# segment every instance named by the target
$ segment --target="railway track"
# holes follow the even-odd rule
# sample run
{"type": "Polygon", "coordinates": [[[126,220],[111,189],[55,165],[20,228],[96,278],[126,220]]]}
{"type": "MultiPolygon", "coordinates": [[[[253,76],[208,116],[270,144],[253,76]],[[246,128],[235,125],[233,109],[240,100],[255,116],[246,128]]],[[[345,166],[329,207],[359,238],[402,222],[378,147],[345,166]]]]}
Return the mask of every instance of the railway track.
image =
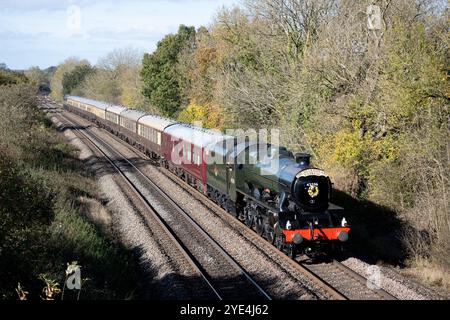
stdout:
{"type": "Polygon", "coordinates": [[[297,262],[319,277],[345,295],[347,299],[352,300],[397,300],[397,298],[387,292],[368,279],[362,276],[353,270],[336,260],[332,260],[331,262],[317,263],[311,263],[305,262],[299,259],[297,262]]]}
{"type": "MultiPolygon", "coordinates": [[[[78,125],[60,113],[60,117],[73,126],[74,130],[86,141],[98,151],[117,172],[128,186],[145,205],[148,212],[170,238],[174,247],[180,252],[209,290],[211,297],[221,300],[264,299],[271,299],[270,295],[211,237],[185,212],[183,208],[173,201],[169,195],[155,184],[130,161],[89,129],[85,132],[76,126],[78,125]],[[157,207],[150,202],[148,198],[157,198],[160,202],[157,207]]],[[[203,294],[199,292],[196,298],[200,298],[203,294]]]]}
{"type": "MultiPolygon", "coordinates": [[[[257,243],[258,249],[266,254],[275,255],[272,259],[280,259],[287,270],[294,274],[300,274],[326,292],[329,298],[339,300],[348,300],[352,299],[363,300],[367,299],[386,300],[393,300],[397,298],[380,288],[378,288],[368,280],[338,261],[334,260],[330,263],[307,263],[301,260],[292,260],[286,255],[278,251],[268,242],[262,241],[261,237],[234,218],[229,215],[226,211],[204,195],[190,186],[171,172],[161,167],[155,167],[171,180],[191,194],[202,205],[222,219],[226,219],[229,225],[240,232],[243,236],[253,243],[257,243]]],[[[147,155],[127,144],[122,140],[111,134],[112,138],[142,159],[152,161],[147,155]]],[[[154,185],[154,183],[131,162],[127,159],[128,165],[137,169],[147,182],[154,185]]],[[[170,202],[174,202],[164,190],[160,190],[162,196],[170,202]]],[[[180,210],[201,229],[201,228],[182,208],[177,205],[180,210]]]]}

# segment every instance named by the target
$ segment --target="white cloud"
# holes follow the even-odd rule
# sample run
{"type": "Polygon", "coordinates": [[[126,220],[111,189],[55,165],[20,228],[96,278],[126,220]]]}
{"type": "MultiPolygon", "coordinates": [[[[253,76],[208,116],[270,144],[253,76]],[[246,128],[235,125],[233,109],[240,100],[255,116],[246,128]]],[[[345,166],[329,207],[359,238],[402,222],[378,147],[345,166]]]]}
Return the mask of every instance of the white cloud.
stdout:
{"type": "Polygon", "coordinates": [[[53,0],[33,1],[29,0],[19,1],[0,1],[0,48],[0,62],[4,62],[14,68],[25,68],[32,65],[48,66],[48,62],[53,58],[55,65],[67,56],[77,55],[81,58],[88,58],[93,64],[101,56],[116,48],[131,46],[147,51],[151,51],[156,47],[156,42],[169,32],[175,32],[180,24],[199,26],[207,24],[211,21],[213,14],[223,5],[231,5],[238,0],[223,0],[217,1],[199,0],[145,1],[141,0],[123,1],[102,0],[86,1],[59,1],[53,0]],[[48,56],[44,57],[39,52],[46,52],[48,56]]]}

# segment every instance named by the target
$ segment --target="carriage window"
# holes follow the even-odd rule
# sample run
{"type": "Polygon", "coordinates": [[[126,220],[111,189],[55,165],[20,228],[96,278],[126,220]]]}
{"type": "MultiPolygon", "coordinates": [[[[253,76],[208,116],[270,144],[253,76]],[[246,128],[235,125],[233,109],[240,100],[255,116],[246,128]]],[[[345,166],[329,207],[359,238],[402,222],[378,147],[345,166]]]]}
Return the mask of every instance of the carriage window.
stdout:
{"type": "Polygon", "coordinates": [[[189,143],[186,147],[186,158],[190,163],[191,159],[191,146],[189,143]]]}
{"type": "Polygon", "coordinates": [[[161,145],[161,133],[159,132],[157,132],[157,144],[160,145],[161,145]]]}
{"type": "Polygon", "coordinates": [[[197,165],[200,165],[201,163],[201,158],[200,153],[201,155],[201,150],[197,149],[199,148],[194,147],[193,156],[193,163],[197,165]]]}

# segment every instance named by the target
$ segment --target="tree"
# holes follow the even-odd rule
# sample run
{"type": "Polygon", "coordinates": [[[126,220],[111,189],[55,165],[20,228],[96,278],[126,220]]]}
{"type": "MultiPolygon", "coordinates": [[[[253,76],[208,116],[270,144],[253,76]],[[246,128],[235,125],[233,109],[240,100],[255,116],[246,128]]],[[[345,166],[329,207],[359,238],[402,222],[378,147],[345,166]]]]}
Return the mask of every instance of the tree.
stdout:
{"type": "Polygon", "coordinates": [[[16,84],[20,84],[27,83],[28,81],[27,77],[21,72],[13,71],[6,69],[2,70],[0,70],[0,85],[16,84]]]}
{"type": "Polygon", "coordinates": [[[40,89],[49,86],[49,82],[45,75],[45,73],[38,67],[32,67],[30,68],[24,72],[25,75],[28,79],[31,85],[32,85],[40,89]]]}
{"type": "MultiPolygon", "coordinates": [[[[368,30],[366,8],[374,1],[296,0],[245,0],[244,8],[222,9],[209,29],[197,32],[194,49],[184,48],[177,58],[178,89],[191,103],[178,114],[180,120],[192,122],[197,120],[208,121],[208,105],[222,111],[228,126],[245,128],[272,127],[281,128],[281,143],[294,151],[303,150],[313,153],[315,164],[327,170],[338,188],[364,203],[370,201],[388,208],[410,228],[405,241],[413,256],[427,259],[440,266],[449,267],[450,230],[449,199],[450,181],[448,65],[448,4],[441,0],[380,0],[375,2],[381,9],[382,26],[380,30],[368,30]]],[[[156,72],[161,65],[158,60],[152,60],[156,72]]],[[[152,81],[156,90],[162,81],[152,81]]],[[[393,238],[385,237],[383,246],[393,238]]],[[[372,237],[368,230],[364,237],[372,237]]]]}
{"type": "Polygon", "coordinates": [[[88,75],[85,79],[73,92],[79,95],[116,104],[120,104],[141,109],[148,109],[147,102],[142,94],[142,82],[139,75],[141,68],[142,52],[131,48],[125,48],[116,50],[99,59],[94,72],[88,75]]]}
{"type": "Polygon", "coordinates": [[[63,75],[62,84],[63,88],[62,93],[64,95],[71,94],[73,90],[79,86],[84,80],[88,75],[94,72],[94,69],[89,65],[79,65],[81,66],[76,66],[72,71],[68,72],[63,75]]]}
{"type": "Polygon", "coordinates": [[[193,45],[195,36],[195,28],[181,25],[178,30],[177,34],[169,34],[162,40],[158,42],[156,51],[151,54],[145,54],[143,60],[143,65],[141,73],[143,84],[143,95],[148,98],[153,105],[161,110],[163,114],[170,116],[178,111],[183,101],[180,90],[180,84],[184,75],[177,74],[176,69],[176,64],[180,53],[185,46],[193,45]]]}
{"type": "Polygon", "coordinates": [[[73,70],[77,66],[86,65],[90,65],[87,60],[81,60],[77,58],[73,57],[65,60],[64,62],[57,66],[57,68],[52,77],[50,82],[51,94],[54,99],[58,100],[62,100],[63,96],[63,87],[62,82],[64,74],[73,70]]]}

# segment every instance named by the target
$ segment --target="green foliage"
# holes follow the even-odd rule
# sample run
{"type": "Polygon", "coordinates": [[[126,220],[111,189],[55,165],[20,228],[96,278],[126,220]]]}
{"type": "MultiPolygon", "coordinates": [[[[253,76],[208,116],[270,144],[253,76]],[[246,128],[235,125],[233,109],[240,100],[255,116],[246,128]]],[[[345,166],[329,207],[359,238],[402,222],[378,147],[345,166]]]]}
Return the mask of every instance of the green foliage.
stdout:
{"type": "Polygon", "coordinates": [[[94,70],[90,65],[82,65],[80,66],[76,66],[73,70],[69,72],[64,74],[62,80],[62,88],[63,86],[62,93],[64,95],[71,94],[73,90],[79,86],[89,74],[93,74],[94,70]]]}
{"type": "Polygon", "coordinates": [[[56,100],[63,100],[63,87],[62,83],[64,75],[70,72],[77,66],[90,66],[89,62],[86,60],[80,60],[76,58],[68,58],[62,63],[58,65],[51,78],[50,85],[51,92],[51,96],[56,100]]]}
{"type": "Polygon", "coordinates": [[[25,76],[28,78],[30,84],[34,85],[39,91],[45,93],[49,93],[50,91],[50,81],[53,76],[54,72],[56,71],[56,67],[50,67],[46,69],[42,70],[38,67],[32,67],[27,70],[24,71],[25,76]]]}
{"type": "MultiPolygon", "coordinates": [[[[372,201],[391,210],[389,214],[394,215],[406,222],[413,231],[405,239],[413,255],[427,255],[449,267],[450,261],[440,258],[450,246],[449,229],[450,219],[448,203],[450,172],[449,146],[448,35],[448,11],[432,9],[441,5],[438,1],[404,1],[393,7],[382,0],[383,28],[380,32],[367,32],[366,17],[358,13],[365,11],[369,2],[305,1],[249,1],[244,1],[247,10],[236,9],[220,11],[211,27],[198,33],[194,50],[184,50],[178,57],[178,70],[189,80],[182,87],[185,96],[189,97],[191,104],[214,105],[221,110],[227,126],[252,127],[276,126],[281,129],[282,143],[294,150],[306,150],[314,154],[314,161],[330,173],[337,187],[364,201],[372,201]],[[426,239],[418,238],[420,234],[428,234],[426,239]]],[[[186,121],[204,119],[203,108],[188,107],[179,114],[179,119],[186,121]]]]}
{"type": "Polygon", "coordinates": [[[176,64],[178,60],[178,56],[184,47],[192,45],[193,39],[195,35],[195,31],[194,27],[188,27],[181,25],[176,35],[172,34],[168,35],[158,43],[156,51],[151,54],[145,54],[143,60],[143,65],[141,73],[141,77],[143,82],[143,95],[149,99],[150,103],[159,109],[164,114],[169,116],[174,114],[180,107],[182,103],[182,99],[179,86],[183,76],[176,72],[176,64]]]}
{"type": "Polygon", "coordinates": [[[132,255],[112,239],[102,233],[95,226],[79,213],[79,194],[96,197],[95,183],[76,158],[74,150],[62,141],[43,120],[44,118],[37,106],[34,86],[26,85],[11,85],[0,87],[0,176],[0,299],[15,299],[19,298],[38,299],[60,299],[58,288],[62,288],[65,278],[66,264],[71,261],[79,261],[82,266],[82,277],[91,279],[82,288],[81,299],[123,299],[137,287],[136,278],[137,265],[132,255]]]}
{"type": "Polygon", "coordinates": [[[0,85],[4,85],[19,84],[27,83],[28,81],[27,77],[22,73],[20,72],[13,71],[6,69],[0,69],[0,85]]]}

